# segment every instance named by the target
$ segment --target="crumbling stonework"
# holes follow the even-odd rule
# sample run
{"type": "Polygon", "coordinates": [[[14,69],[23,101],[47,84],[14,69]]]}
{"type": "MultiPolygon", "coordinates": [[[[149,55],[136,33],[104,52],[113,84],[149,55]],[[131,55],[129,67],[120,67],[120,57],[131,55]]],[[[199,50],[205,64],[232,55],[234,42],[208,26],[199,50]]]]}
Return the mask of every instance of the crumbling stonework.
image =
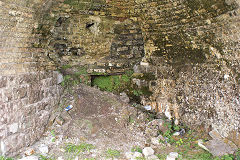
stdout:
{"type": "Polygon", "coordinates": [[[228,137],[233,140],[236,144],[240,144],[239,129],[239,68],[240,64],[239,57],[239,8],[237,2],[231,1],[231,3],[227,1],[199,1],[194,2],[186,1],[163,1],[145,2],[140,12],[141,14],[145,9],[145,13],[140,16],[144,21],[143,33],[147,32],[145,35],[145,48],[146,56],[153,66],[149,66],[156,75],[158,79],[157,86],[153,87],[154,93],[151,100],[156,100],[160,110],[164,112],[168,107],[175,112],[179,112],[174,116],[191,125],[202,125],[218,130],[223,137],[228,137]],[[230,132],[234,132],[234,135],[230,132]]]}
{"type": "Polygon", "coordinates": [[[32,6],[25,1],[0,1],[0,55],[1,53],[0,62],[0,118],[0,155],[14,155],[19,152],[20,148],[31,145],[34,142],[41,137],[49,120],[52,111],[57,102],[59,94],[59,89],[56,82],[58,73],[50,70],[43,69],[40,65],[40,59],[44,60],[44,54],[42,48],[35,48],[32,44],[38,40],[36,35],[31,34],[35,25],[34,14],[35,11],[32,6]]]}
{"type": "Polygon", "coordinates": [[[41,136],[58,98],[59,92],[56,79],[58,73],[52,70],[67,68],[71,68],[82,66],[86,66],[88,74],[96,75],[117,74],[122,73],[128,69],[136,68],[140,65],[142,69],[137,72],[154,73],[156,80],[150,80],[149,87],[153,93],[149,99],[158,112],[171,111],[177,120],[192,125],[203,125],[207,128],[216,130],[224,137],[231,139],[239,146],[240,142],[240,108],[239,92],[240,64],[240,23],[239,0],[160,0],[102,0],[94,1],[62,0],[54,1],[48,0],[26,1],[0,0],[0,54],[0,102],[1,106],[0,117],[0,128],[1,154],[15,153],[21,147],[31,144],[41,136]],[[16,142],[13,147],[10,142],[16,142]]]}

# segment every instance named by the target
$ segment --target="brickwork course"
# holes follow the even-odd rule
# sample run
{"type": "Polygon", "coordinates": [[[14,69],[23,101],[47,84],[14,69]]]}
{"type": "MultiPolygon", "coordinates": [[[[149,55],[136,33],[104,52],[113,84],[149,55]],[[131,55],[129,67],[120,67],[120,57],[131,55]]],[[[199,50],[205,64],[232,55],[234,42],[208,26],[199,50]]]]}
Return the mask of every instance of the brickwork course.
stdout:
{"type": "Polygon", "coordinates": [[[144,62],[148,64],[144,71],[153,73],[156,77],[155,85],[149,85],[153,92],[149,100],[163,107],[158,110],[163,112],[168,105],[172,109],[180,120],[192,126],[202,125],[207,129],[216,129],[223,137],[231,140],[240,147],[240,89],[239,85],[240,75],[240,0],[234,0],[141,0],[62,0],[54,1],[48,0],[28,1],[0,0],[0,7],[0,107],[0,139],[1,147],[0,154],[12,154],[21,148],[30,145],[41,137],[52,114],[52,111],[56,108],[61,88],[57,83],[58,72],[56,70],[67,65],[72,66],[86,66],[90,74],[94,71],[104,74],[113,74],[120,73],[144,62]],[[11,145],[12,141],[17,142],[11,145]]]}

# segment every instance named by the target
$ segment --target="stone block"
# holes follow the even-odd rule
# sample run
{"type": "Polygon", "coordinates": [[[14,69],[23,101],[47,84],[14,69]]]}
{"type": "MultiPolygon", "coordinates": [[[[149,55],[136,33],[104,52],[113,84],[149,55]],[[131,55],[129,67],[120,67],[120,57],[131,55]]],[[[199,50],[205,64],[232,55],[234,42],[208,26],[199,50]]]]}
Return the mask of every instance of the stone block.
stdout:
{"type": "Polygon", "coordinates": [[[28,89],[27,87],[22,87],[15,90],[17,91],[14,93],[18,95],[18,98],[22,99],[26,97],[27,97],[28,89]]]}
{"type": "Polygon", "coordinates": [[[7,86],[7,77],[1,77],[0,75],[0,88],[3,88],[7,86]]]}
{"type": "Polygon", "coordinates": [[[8,124],[8,129],[10,133],[16,133],[17,132],[19,127],[18,124],[19,123],[14,123],[9,125],[8,124]]]}

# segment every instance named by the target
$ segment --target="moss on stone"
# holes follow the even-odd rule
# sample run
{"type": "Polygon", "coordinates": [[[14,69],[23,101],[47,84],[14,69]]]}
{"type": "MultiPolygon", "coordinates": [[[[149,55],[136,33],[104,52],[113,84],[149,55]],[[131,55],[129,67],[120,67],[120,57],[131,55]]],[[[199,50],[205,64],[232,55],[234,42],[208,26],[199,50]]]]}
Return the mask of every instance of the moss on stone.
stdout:
{"type": "Polygon", "coordinates": [[[175,64],[198,63],[202,63],[206,61],[206,57],[205,54],[209,51],[202,49],[204,48],[192,48],[190,44],[191,44],[191,39],[188,38],[183,32],[179,31],[179,34],[176,34],[168,35],[168,38],[165,38],[165,35],[163,35],[159,36],[159,38],[155,40],[155,45],[158,46],[159,49],[154,52],[155,57],[156,56],[160,56],[164,57],[167,61],[173,65],[175,64]]]}
{"type": "Polygon", "coordinates": [[[133,84],[132,80],[133,76],[133,72],[126,72],[125,74],[121,75],[104,76],[100,76],[96,77],[93,81],[93,86],[98,86],[101,90],[106,91],[117,93],[125,92],[129,96],[131,100],[138,102],[140,101],[140,96],[148,96],[152,95],[152,92],[150,91],[148,86],[139,87],[135,84],[133,84]]]}
{"type": "Polygon", "coordinates": [[[190,10],[192,14],[194,14],[196,10],[197,11],[201,9],[203,9],[207,11],[203,14],[201,15],[206,16],[209,14],[213,15],[211,16],[216,16],[224,13],[228,11],[233,10],[236,6],[235,4],[231,5],[227,5],[225,1],[226,0],[188,0],[184,1],[184,3],[190,10]]]}

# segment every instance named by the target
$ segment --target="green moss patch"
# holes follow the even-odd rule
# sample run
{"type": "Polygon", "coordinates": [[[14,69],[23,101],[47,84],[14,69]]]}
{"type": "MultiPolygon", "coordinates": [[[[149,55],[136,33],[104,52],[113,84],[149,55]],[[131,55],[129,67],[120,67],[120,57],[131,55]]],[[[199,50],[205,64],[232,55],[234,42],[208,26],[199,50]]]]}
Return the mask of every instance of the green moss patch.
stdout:
{"type": "MultiPolygon", "coordinates": [[[[132,82],[132,79],[136,77],[134,75],[131,71],[129,72],[124,73],[126,74],[119,75],[103,76],[99,76],[95,77],[92,81],[92,85],[95,86],[97,86],[100,90],[112,92],[117,94],[123,92],[127,93],[131,100],[138,102],[140,100],[140,96],[149,96],[153,93],[149,91],[149,87],[147,86],[138,87],[137,85],[132,82]]],[[[146,79],[146,81],[151,81],[148,79],[146,79]]],[[[143,78],[142,76],[141,78],[143,78]]]]}

